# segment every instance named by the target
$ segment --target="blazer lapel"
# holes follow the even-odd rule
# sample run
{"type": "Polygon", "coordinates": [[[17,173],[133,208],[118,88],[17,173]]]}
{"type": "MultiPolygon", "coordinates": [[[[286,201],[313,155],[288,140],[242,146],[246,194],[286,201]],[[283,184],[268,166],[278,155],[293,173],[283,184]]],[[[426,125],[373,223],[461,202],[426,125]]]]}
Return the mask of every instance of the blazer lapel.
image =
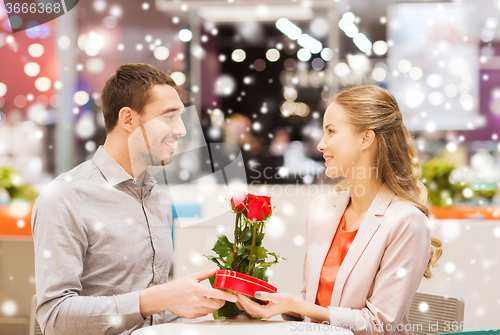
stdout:
{"type": "Polygon", "coordinates": [[[380,189],[369,208],[352,244],[341,266],[337,275],[332,295],[331,306],[339,306],[344,285],[353,269],[379,227],[380,223],[378,216],[383,216],[387,208],[391,202],[395,194],[384,185],[380,189]]]}
{"type": "Polygon", "coordinates": [[[332,208],[327,212],[326,216],[321,218],[322,222],[320,228],[313,232],[314,236],[312,238],[317,246],[316,251],[312,254],[307,256],[310,263],[310,267],[308,271],[310,278],[308,281],[308,286],[306,289],[306,300],[315,303],[316,296],[319,284],[319,280],[322,268],[327,254],[329,250],[340,220],[349,202],[350,194],[347,190],[339,196],[338,202],[332,204],[332,208]]]}

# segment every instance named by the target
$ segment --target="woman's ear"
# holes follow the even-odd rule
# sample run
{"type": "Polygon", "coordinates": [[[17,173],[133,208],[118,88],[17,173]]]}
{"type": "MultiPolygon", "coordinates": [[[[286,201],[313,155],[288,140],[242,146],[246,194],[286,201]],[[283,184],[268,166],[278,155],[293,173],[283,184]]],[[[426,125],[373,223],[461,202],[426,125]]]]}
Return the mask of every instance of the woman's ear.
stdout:
{"type": "Polygon", "coordinates": [[[131,108],[127,107],[124,107],[120,109],[118,116],[118,126],[125,130],[127,132],[131,134],[134,128],[133,125],[134,116],[134,112],[131,108]]]}
{"type": "Polygon", "coordinates": [[[362,140],[362,150],[366,150],[373,146],[376,139],[376,138],[375,134],[373,130],[368,130],[364,132],[362,140]]]}

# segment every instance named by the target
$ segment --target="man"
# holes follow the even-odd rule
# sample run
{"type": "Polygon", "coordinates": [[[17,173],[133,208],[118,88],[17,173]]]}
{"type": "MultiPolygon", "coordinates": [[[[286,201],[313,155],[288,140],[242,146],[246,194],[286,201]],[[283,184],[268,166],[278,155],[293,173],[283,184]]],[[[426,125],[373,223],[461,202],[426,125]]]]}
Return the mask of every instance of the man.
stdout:
{"type": "Polygon", "coordinates": [[[168,164],[172,157],[177,139],[187,134],[181,116],[184,107],[175,89],[175,83],[168,75],[152,66],[144,64],[125,64],[106,82],[101,98],[107,136],[104,146],[98,149],[94,158],[59,176],[41,194],[33,207],[32,230],[34,239],[37,300],[36,317],[45,335],[58,334],[130,334],[133,330],[150,325],[173,321],[176,317],[194,318],[206,315],[221,307],[225,302],[237,300],[230,294],[204,286],[199,282],[214,275],[216,269],[202,272],[167,283],[167,276],[172,264],[173,254],[171,235],[172,220],[171,203],[165,188],[160,186],[147,170],[147,166],[168,164]]]}

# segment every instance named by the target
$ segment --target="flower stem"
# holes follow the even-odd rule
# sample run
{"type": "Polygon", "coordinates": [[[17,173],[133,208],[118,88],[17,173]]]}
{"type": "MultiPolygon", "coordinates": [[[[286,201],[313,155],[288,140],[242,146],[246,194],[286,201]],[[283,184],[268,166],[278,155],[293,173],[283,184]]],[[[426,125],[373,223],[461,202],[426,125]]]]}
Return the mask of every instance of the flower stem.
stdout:
{"type": "Polygon", "coordinates": [[[256,239],[257,227],[258,223],[254,221],[253,226],[253,231],[252,242],[249,257],[249,262],[248,275],[251,275],[251,271],[253,267],[253,250],[256,243],[256,239]]]}
{"type": "Polygon", "coordinates": [[[236,216],[234,234],[234,238],[233,255],[234,267],[234,271],[236,271],[237,263],[236,265],[237,259],[236,261],[237,245],[238,233],[239,229],[239,225],[240,213],[238,212],[236,216]]]}

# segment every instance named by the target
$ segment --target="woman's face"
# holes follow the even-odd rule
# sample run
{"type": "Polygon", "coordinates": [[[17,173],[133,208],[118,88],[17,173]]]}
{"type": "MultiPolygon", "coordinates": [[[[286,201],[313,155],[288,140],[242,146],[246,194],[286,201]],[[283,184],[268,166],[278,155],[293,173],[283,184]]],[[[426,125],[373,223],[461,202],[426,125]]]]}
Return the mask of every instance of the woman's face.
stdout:
{"type": "Polygon", "coordinates": [[[363,143],[363,132],[358,131],[348,122],[346,113],[342,107],[333,101],[327,109],[324,116],[323,125],[324,135],[317,147],[318,150],[322,152],[325,160],[326,170],[325,172],[327,176],[332,178],[339,177],[348,177],[355,175],[359,172],[361,153],[364,148],[363,143]]]}

